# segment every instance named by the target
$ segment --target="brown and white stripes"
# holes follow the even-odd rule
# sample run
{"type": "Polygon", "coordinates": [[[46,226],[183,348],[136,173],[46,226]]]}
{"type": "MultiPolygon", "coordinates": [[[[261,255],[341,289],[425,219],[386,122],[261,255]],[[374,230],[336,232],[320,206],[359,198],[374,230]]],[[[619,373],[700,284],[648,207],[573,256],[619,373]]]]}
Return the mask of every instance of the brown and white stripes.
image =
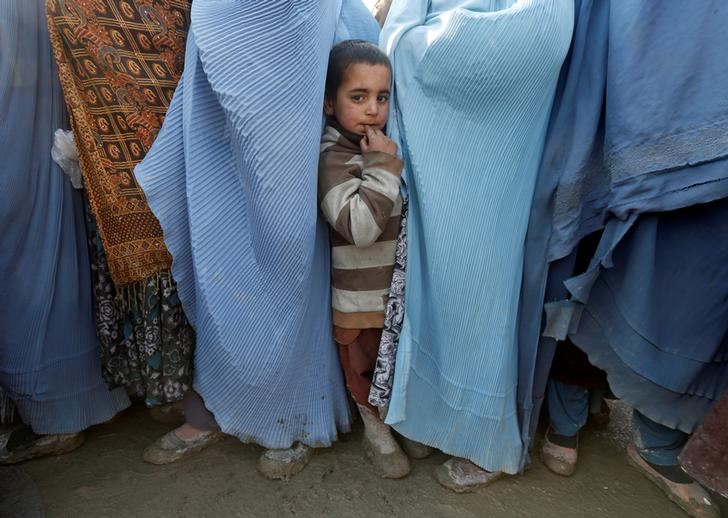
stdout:
{"type": "Polygon", "coordinates": [[[362,154],[359,145],[346,138],[332,126],[327,126],[322,139],[319,166],[319,198],[321,209],[331,228],[332,262],[332,301],[334,325],[351,329],[382,328],[384,319],[384,310],[393,270],[396,241],[401,213],[400,178],[403,162],[395,156],[380,152],[367,152],[362,154]]]}

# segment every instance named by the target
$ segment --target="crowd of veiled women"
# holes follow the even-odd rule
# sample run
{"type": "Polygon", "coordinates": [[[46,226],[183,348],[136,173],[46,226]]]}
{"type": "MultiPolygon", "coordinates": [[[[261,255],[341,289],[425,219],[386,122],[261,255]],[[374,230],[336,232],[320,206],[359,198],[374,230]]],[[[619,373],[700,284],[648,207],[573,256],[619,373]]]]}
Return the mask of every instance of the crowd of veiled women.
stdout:
{"type": "MultiPolygon", "coordinates": [[[[607,422],[612,398],[633,407],[633,440],[625,458],[692,516],[719,516],[728,494],[728,372],[728,41],[728,4],[707,0],[688,6],[664,0],[395,0],[376,4],[374,17],[360,1],[219,2],[209,0],[0,0],[0,399],[0,419],[13,427],[1,439],[0,464],[69,452],[83,444],[85,429],[109,420],[140,399],[158,420],[185,422],[145,449],[144,460],[158,464],[174,462],[230,437],[264,446],[258,468],[268,478],[288,478],[305,467],[313,448],[330,446],[351,424],[348,387],[365,424],[365,442],[382,477],[406,477],[411,461],[437,449],[453,457],[436,471],[437,482],[457,492],[475,490],[540,459],[555,475],[570,476],[578,467],[579,433],[588,421],[607,422]],[[376,75],[387,83],[371,103],[373,128],[349,131],[337,95],[352,80],[371,81],[376,75]],[[332,152],[350,153],[348,187],[320,191],[332,152]],[[377,220],[379,241],[360,242],[353,227],[377,220]],[[345,309],[364,300],[372,306],[353,323],[345,309]],[[382,73],[356,76],[357,63],[382,73]],[[351,283],[352,260],[361,276],[351,283]]],[[[366,99],[365,87],[342,103],[366,99]]]]}

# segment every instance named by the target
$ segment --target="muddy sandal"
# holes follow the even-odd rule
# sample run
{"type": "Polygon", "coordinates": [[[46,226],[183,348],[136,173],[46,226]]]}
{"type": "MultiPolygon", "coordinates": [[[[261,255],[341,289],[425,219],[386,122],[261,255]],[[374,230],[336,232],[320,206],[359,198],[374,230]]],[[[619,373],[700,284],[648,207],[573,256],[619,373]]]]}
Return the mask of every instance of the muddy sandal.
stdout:
{"type": "Polygon", "coordinates": [[[205,431],[200,433],[195,439],[189,440],[183,440],[172,430],[163,436],[145,449],[143,456],[144,461],[151,464],[160,465],[170,464],[189,456],[225,439],[226,435],[218,431],[205,431]]]}
{"type": "Polygon", "coordinates": [[[634,446],[630,445],[627,449],[629,463],[661,489],[667,497],[681,508],[690,516],[696,518],[720,518],[720,512],[717,506],[713,504],[707,491],[684,472],[677,466],[660,466],[652,464],[643,459],[634,446]]]}
{"type": "Polygon", "coordinates": [[[84,441],[84,436],[83,432],[67,434],[60,434],[38,435],[33,432],[30,426],[22,425],[3,435],[0,439],[0,464],[6,465],[13,464],[40,457],[52,455],[60,455],[73,451],[82,445],[84,441]]]}
{"type": "Polygon", "coordinates": [[[549,428],[546,432],[541,450],[541,459],[545,466],[552,472],[558,475],[567,477],[573,475],[578,461],[578,435],[571,437],[556,434],[549,428]]]}
{"type": "Polygon", "coordinates": [[[293,447],[286,449],[268,449],[263,452],[258,461],[257,469],[262,475],[270,480],[288,480],[296,474],[303,470],[309,462],[311,457],[311,448],[301,443],[296,443],[293,447]]]}
{"type": "Polygon", "coordinates": [[[489,472],[477,466],[468,460],[461,458],[457,458],[453,457],[435,470],[435,478],[441,485],[457,493],[471,492],[481,487],[484,487],[504,476],[504,472],[489,472]]]}
{"type": "Polygon", "coordinates": [[[431,455],[436,450],[433,447],[414,441],[399,434],[398,440],[401,447],[408,456],[413,459],[424,459],[431,455]]]}
{"type": "Polygon", "coordinates": [[[357,405],[364,424],[364,431],[363,444],[367,454],[383,478],[396,479],[405,477],[409,474],[411,467],[409,459],[396,440],[390,427],[384,423],[374,411],[362,405],[357,405]]]}

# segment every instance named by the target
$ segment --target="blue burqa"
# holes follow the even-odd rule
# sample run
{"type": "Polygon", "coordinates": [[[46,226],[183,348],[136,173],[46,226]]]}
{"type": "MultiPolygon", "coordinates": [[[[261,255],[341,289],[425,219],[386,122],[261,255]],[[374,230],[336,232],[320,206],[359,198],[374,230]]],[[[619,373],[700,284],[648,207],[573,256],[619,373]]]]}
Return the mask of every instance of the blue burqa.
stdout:
{"type": "Polygon", "coordinates": [[[270,448],[287,448],[296,440],[312,446],[331,444],[339,428],[348,429],[349,413],[337,353],[331,337],[328,236],[325,223],[317,217],[317,173],[324,87],[329,49],[337,38],[360,38],[376,41],[379,26],[359,0],[324,2],[309,0],[271,3],[194,0],[184,72],[156,142],[135,173],[162,228],[173,259],[173,272],[185,312],[197,333],[194,385],[224,432],[270,448]]]}
{"type": "Polygon", "coordinates": [[[728,5],[719,0],[707,0],[690,6],[669,2],[582,0],[576,2],[576,22],[571,52],[563,71],[555,103],[529,224],[519,333],[521,356],[537,357],[534,385],[522,387],[518,397],[539,407],[557,339],[570,338],[587,352],[591,362],[607,371],[613,391],[654,421],[689,432],[728,384],[728,331],[726,297],[728,282],[723,243],[728,236],[728,224],[724,222],[725,206],[715,201],[728,197],[728,103],[724,92],[728,79],[728,41],[725,37],[728,5]],[[582,238],[603,228],[600,245],[587,272],[574,278],[575,249],[582,238]],[[545,301],[547,313],[544,337],[539,338],[545,301]],[[685,209],[703,203],[703,208],[685,209]]]}
{"type": "Polygon", "coordinates": [[[61,89],[54,66],[42,0],[0,0],[0,168],[0,324],[0,386],[14,402],[21,417],[38,434],[73,433],[107,420],[130,403],[122,388],[110,392],[102,380],[92,305],[91,278],[81,197],[51,158],[54,130],[67,124],[61,89]]]}
{"type": "Polygon", "coordinates": [[[517,399],[519,364],[516,329],[525,234],[530,206],[558,74],[569,46],[573,21],[573,0],[399,0],[392,5],[379,42],[393,61],[396,99],[394,125],[406,165],[405,179],[409,196],[407,291],[404,322],[397,354],[394,382],[387,422],[404,435],[492,471],[519,472],[527,458],[521,437],[517,399]]]}

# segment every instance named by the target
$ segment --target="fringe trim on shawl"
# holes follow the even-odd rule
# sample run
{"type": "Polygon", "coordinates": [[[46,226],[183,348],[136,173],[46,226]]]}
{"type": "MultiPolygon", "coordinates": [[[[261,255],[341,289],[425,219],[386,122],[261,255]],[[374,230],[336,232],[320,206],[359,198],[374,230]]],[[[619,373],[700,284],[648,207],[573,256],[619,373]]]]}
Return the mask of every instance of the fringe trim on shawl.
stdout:
{"type": "Polygon", "coordinates": [[[183,67],[185,40],[189,22],[190,3],[185,0],[130,0],[126,15],[108,8],[109,2],[82,2],[68,7],[63,0],[45,0],[48,28],[59,77],[70,118],[85,184],[115,285],[120,286],[142,282],[159,271],[171,268],[172,259],[165,246],[161,227],[147,205],[144,193],[134,180],[133,170],[150,147],[160,127],[183,67]],[[109,31],[127,35],[130,27],[147,37],[162,63],[156,61],[129,36],[123,36],[124,44],[109,45],[103,41],[109,31]],[[127,59],[141,67],[137,75],[129,72],[127,59]],[[154,83],[155,89],[148,88],[146,83],[154,83]]]}
{"type": "Polygon", "coordinates": [[[116,286],[116,301],[119,307],[125,311],[130,311],[143,310],[145,306],[145,302],[151,289],[158,291],[163,282],[172,283],[172,276],[170,270],[162,270],[156,272],[146,279],[122,286],[116,286]]]}

